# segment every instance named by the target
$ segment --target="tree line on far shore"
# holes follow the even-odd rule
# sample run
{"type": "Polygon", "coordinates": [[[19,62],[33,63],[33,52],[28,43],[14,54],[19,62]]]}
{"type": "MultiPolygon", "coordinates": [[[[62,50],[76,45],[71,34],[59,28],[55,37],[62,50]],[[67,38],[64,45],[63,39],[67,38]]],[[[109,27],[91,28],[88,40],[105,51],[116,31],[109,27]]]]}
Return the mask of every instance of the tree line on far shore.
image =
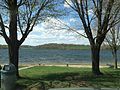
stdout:
{"type": "MultiPolygon", "coordinates": [[[[76,44],[78,45],[72,44],[60,44],[54,43],[51,43],[42,45],[33,46],[27,45],[23,45],[19,48],[29,48],[27,49],[31,48],[36,49],[34,48],[43,49],[54,49],[67,50],[90,50],[90,45],[80,45],[76,44]]],[[[104,45],[100,48],[103,50],[110,50],[110,49],[109,45],[104,45]]],[[[6,45],[0,45],[0,49],[8,49],[8,46],[6,45]]],[[[120,46],[119,45],[119,47],[120,47],[120,46]]]]}

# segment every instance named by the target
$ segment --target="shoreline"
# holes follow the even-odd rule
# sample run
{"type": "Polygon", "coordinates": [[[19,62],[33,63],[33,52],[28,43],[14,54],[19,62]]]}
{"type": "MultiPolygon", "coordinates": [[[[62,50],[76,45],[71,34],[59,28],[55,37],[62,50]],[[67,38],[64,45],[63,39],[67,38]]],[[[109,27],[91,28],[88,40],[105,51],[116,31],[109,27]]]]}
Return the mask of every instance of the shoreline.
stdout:
{"type": "MultiPolygon", "coordinates": [[[[92,65],[90,64],[21,64],[18,66],[28,66],[26,67],[33,66],[52,66],[65,67],[70,67],[83,68],[92,68],[92,65]]],[[[112,66],[110,65],[114,66],[111,64],[109,65],[100,65],[100,68],[110,68],[112,66]]],[[[118,68],[120,68],[120,64],[119,63],[118,68]]]]}
{"type": "MultiPolygon", "coordinates": [[[[63,63],[57,64],[59,63],[50,64],[46,63],[48,64],[42,63],[37,63],[39,64],[35,63],[31,64],[33,63],[22,63],[20,64],[19,65],[19,66],[28,67],[41,66],[52,66],[65,67],[70,67],[83,68],[92,68],[92,64],[90,63],[91,64],[85,63],[80,64],[78,63],[70,63],[66,64],[68,63],[62,64],[63,63]]],[[[112,64],[100,64],[100,68],[112,68],[115,66],[112,64]]],[[[120,63],[118,63],[118,68],[120,68],[120,63]]],[[[1,64],[2,67],[7,64],[1,64]]]]}

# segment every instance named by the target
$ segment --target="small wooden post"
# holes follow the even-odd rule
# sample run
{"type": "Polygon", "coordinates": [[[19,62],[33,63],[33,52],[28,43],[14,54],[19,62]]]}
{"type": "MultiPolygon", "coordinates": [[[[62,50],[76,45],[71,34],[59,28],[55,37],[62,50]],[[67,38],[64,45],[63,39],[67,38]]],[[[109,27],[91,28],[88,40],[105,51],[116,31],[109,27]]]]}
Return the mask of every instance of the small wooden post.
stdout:
{"type": "Polygon", "coordinates": [[[69,67],[68,63],[67,66],[68,67],[69,67]]]}

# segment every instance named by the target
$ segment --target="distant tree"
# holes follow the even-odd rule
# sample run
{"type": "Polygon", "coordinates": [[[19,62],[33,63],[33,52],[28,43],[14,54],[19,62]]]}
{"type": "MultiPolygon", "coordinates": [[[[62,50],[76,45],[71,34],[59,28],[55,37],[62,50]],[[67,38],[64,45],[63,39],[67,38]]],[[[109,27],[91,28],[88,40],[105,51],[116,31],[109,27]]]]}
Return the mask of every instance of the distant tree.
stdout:
{"type": "Polygon", "coordinates": [[[44,20],[48,17],[55,17],[59,15],[60,14],[57,10],[57,6],[56,6],[58,2],[57,0],[1,0],[0,3],[0,26],[1,30],[0,31],[0,35],[3,36],[3,37],[8,45],[9,57],[9,63],[10,63],[14,64],[17,70],[16,76],[17,75],[19,77],[18,65],[19,61],[18,59],[19,57],[19,48],[21,45],[25,40],[31,31],[33,31],[33,27],[37,24],[44,20]]]}
{"type": "Polygon", "coordinates": [[[117,56],[117,51],[119,50],[120,44],[120,31],[119,27],[116,26],[116,27],[111,28],[111,29],[108,33],[105,39],[105,43],[106,43],[106,41],[109,46],[112,52],[113,57],[114,61],[114,69],[115,69],[119,68],[117,66],[118,57],[117,59],[118,54],[117,56]]]}
{"type": "Polygon", "coordinates": [[[101,75],[102,73],[101,74],[99,66],[100,56],[100,49],[103,42],[105,38],[108,31],[120,21],[119,15],[118,15],[120,11],[120,6],[119,8],[120,2],[117,2],[117,0],[65,0],[65,1],[69,6],[70,7],[73,9],[80,19],[83,25],[83,27],[85,31],[87,37],[90,43],[91,47],[92,66],[92,70],[93,74],[97,75],[101,75]],[[94,22],[97,21],[95,25],[97,25],[96,28],[96,34],[97,35],[93,34],[93,24],[95,24],[91,22],[94,22]],[[92,15],[89,15],[89,11],[92,10],[92,15]]]}

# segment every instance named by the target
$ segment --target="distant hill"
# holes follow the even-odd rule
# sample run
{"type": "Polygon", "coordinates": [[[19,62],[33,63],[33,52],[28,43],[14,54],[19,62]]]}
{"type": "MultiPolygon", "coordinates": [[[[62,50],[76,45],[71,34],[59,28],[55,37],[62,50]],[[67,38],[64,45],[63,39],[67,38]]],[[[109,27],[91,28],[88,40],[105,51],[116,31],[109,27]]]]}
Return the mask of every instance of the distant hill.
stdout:
{"type": "MultiPolygon", "coordinates": [[[[22,44],[21,48],[33,48],[35,46],[23,45],[22,44]]],[[[8,45],[0,45],[0,49],[7,49],[8,47],[8,45]]]]}
{"type": "MultiPolygon", "coordinates": [[[[68,44],[61,44],[53,43],[49,43],[51,44],[47,44],[35,46],[23,45],[22,44],[21,48],[32,48],[45,49],[55,49],[68,50],[86,50],[90,49],[90,45],[82,45],[68,44]]],[[[104,45],[106,46],[102,46],[101,49],[110,49],[108,45],[104,45]]],[[[6,45],[0,45],[0,48],[8,48],[8,46],[6,45]]]]}
{"type": "MultiPolygon", "coordinates": [[[[86,49],[90,49],[90,46],[88,45],[81,45],[67,44],[62,44],[50,43],[52,44],[47,44],[35,46],[23,45],[22,44],[21,48],[32,48],[45,49],[61,49],[64,50],[62,49],[69,50],[77,50],[86,49]]],[[[4,49],[9,47],[6,45],[0,45],[0,48],[4,48],[4,49]]]]}
{"type": "Polygon", "coordinates": [[[47,44],[36,46],[37,48],[44,49],[59,49],[72,50],[77,50],[86,49],[90,49],[90,46],[88,45],[81,45],[67,44],[62,44],[50,43],[52,44],[47,44]]]}
{"type": "Polygon", "coordinates": [[[6,45],[0,45],[0,49],[3,48],[8,48],[8,46],[6,45]]]}

